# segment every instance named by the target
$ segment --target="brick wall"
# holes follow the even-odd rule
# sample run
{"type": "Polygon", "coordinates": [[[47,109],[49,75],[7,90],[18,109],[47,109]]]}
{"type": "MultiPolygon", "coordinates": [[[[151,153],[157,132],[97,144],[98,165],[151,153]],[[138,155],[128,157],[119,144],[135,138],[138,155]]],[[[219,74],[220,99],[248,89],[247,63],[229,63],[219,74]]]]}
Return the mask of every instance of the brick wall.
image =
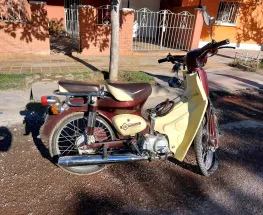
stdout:
{"type": "Polygon", "coordinates": [[[4,0],[0,0],[0,19],[7,19],[11,17],[12,16],[17,18],[19,17],[22,19],[29,18],[30,16],[30,5],[27,0],[14,0],[10,1],[4,0]]]}
{"type": "Polygon", "coordinates": [[[46,54],[50,54],[50,45],[48,27],[47,13],[45,4],[30,4],[30,10],[31,16],[30,21],[20,22],[8,22],[0,21],[0,53],[10,54],[17,53],[27,53],[46,54]]]}
{"type": "Polygon", "coordinates": [[[132,55],[133,36],[133,32],[134,14],[134,10],[124,9],[120,11],[120,22],[121,20],[120,27],[120,55],[132,55]]]}
{"type": "MultiPolygon", "coordinates": [[[[81,7],[79,9],[80,37],[80,39],[82,54],[87,55],[109,55],[110,53],[111,26],[98,25],[97,20],[97,11],[95,8],[81,7]]],[[[132,55],[132,39],[133,41],[132,34],[133,28],[134,14],[133,10],[121,10],[120,13],[120,55],[132,55]]]]}

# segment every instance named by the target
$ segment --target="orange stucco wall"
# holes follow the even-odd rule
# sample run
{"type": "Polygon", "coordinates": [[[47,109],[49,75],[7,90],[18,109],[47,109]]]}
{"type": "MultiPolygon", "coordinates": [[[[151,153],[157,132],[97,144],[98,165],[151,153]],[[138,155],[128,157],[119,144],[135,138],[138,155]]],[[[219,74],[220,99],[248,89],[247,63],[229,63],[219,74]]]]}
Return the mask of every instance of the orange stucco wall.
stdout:
{"type": "MultiPolygon", "coordinates": [[[[263,1],[251,0],[239,0],[240,4],[240,11],[237,22],[237,26],[222,26],[218,25],[213,27],[213,35],[215,40],[218,41],[228,38],[230,39],[231,43],[244,44],[263,44],[263,1]]],[[[216,18],[220,1],[221,0],[203,0],[201,5],[206,5],[207,9],[211,16],[216,18]]],[[[210,41],[209,32],[210,32],[208,27],[204,26],[202,31],[201,38],[202,41],[210,41]]],[[[198,5],[199,0],[183,0],[182,6],[189,6],[198,5]]]]}
{"type": "Polygon", "coordinates": [[[64,24],[64,20],[65,14],[64,8],[63,6],[59,6],[47,5],[47,12],[49,21],[52,21],[60,24],[64,24]]]}
{"type": "MultiPolygon", "coordinates": [[[[48,17],[49,21],[55,22],[55,23],[64,25],[65,20],[64,1],[65,0],[44,0],[47,4],[47,9],[48,17]]],[[[82,0],[82,4],[85,5],[91,5],[95,7],[98,7],[103,5],[110,4],[109,0],[82,0]]]]}

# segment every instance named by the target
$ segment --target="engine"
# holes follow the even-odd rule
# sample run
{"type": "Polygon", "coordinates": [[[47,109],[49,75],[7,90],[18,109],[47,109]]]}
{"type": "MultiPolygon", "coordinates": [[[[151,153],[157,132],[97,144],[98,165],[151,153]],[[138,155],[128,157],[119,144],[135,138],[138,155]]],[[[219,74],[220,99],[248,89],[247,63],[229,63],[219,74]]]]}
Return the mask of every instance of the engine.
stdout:
{"type": "Polygon", "coordinates": [[[161,155],[168,154],[169,152],[169,144],[167,140],[164,135],[158,134],[148,134],[144,135],[140,142],[141,150],[148,152],[150,152],[157,155],[161,155]]]}

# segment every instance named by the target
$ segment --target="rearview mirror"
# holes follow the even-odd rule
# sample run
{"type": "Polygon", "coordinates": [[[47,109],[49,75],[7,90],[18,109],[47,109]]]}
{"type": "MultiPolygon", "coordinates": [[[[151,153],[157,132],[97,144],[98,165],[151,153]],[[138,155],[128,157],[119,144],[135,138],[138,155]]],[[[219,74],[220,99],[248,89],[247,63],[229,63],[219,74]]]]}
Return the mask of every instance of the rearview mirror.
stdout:
{"type": "Polygon", "coordinates": [[[205,25],[210,27],[210,34],[211,40],[213,40],[212,29],[213,24],[214,20],[214,17],[211,17],[207,11],[203,8],[202,14],[203,16],[203,20],[205,25]]]}
{"type": "Polygon", "coordinates": [[[213,24],[214,18],[213,16],[212,18],[206,10],[203,10],[203,16],[204,24],[207,26],[209,26],[213,24]]]}

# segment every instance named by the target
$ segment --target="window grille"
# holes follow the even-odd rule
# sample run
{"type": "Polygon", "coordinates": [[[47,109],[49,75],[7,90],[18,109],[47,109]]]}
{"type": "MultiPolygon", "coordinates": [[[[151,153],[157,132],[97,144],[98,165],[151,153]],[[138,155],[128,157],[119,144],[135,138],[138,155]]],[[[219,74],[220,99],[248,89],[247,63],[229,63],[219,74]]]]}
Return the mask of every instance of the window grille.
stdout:
{"type": "Polygon", "coordinates": [[[110,26],[111,24],[111,5],[106,5],[102,6],[98,8],[97,9],[97,25],[110,26]]]}
{"type": "Polygon", "coordinates": [[[219,5],[219,7],[215,24],[222,25],[226,24],[226,25],[230,24],[231,25],[236,25],[238,15],[240,6],[238,2],[229,2],[221,1],[219,5]]]}

